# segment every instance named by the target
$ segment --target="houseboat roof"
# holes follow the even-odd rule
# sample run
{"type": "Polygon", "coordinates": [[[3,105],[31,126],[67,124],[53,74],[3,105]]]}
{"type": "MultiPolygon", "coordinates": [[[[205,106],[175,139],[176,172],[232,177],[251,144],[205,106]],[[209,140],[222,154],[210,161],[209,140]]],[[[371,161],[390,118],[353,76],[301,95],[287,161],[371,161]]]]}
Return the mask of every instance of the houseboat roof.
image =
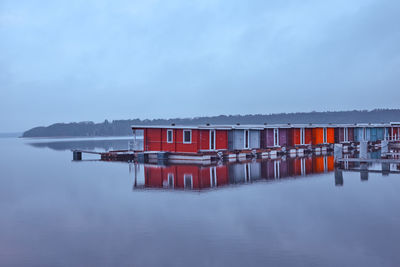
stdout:
{"type": "Polygon", "coordinates": [[[256,130],[279,128],[283,129],[286,128],[325,128],[346,127],[350,128],[367,127],[381,127],[400,126],[400,122],[393,122],[389,123],[366,123],[344,124],[330,124],[332,123],[320,124],[321,123],[315,124],[311,123],[305,124],[292,124],[288,123],[284,124],[254,124],[248,125],[244,124],[222,125],[214,125],[210,124],[202,125],[131,125],[132,129],[179,129],[203,129],[226,130],[232,130],[236,129],[241,130],[247,129],[256,130]]]}
{"type": "Polygon", "coordinates": [[[150,128],[151,129],[198,129],[212,129],[225,130],[229,130],[233,127],[226,125],[181,125],[131,125],[131,128],[138,129],[150,128]]]}

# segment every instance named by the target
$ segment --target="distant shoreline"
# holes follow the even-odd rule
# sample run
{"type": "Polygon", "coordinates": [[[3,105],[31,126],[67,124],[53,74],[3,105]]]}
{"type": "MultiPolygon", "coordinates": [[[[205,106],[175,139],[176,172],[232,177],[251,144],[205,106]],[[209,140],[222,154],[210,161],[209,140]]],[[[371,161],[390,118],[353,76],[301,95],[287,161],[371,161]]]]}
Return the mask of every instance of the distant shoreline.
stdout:
{"type": "Polygon", "coordinates": [[[23,133],[24,132],[11,132],[9,133],[0,133],[0,138],[17,138],[22,137],[23,133]]]}
{"type": "Polygon", "coordinates": [[[74,138],[124,136],[130,136],[132,133],[131,125],[169,125],[173,124],[180,125],[197,125],[208,124],[215,125],[250,124],[254,125],[273,124],[306,124],[310,123],[317,124],[326,124],[331,123],[335,124],[360,123],[386,123],[400,121],[400,109],[375,109],[370,111],[366,110],[340,111],[314,112],[287,113],[271,114],[235,115],[223,115],[207,117],[186,118],[141,120],[142,119],[121,120],[105,121],[101,123],[95,123],[90,121],[70,123],[58,123],[47,126],[36,127],[22,133],[22,138],[74,138]]]}

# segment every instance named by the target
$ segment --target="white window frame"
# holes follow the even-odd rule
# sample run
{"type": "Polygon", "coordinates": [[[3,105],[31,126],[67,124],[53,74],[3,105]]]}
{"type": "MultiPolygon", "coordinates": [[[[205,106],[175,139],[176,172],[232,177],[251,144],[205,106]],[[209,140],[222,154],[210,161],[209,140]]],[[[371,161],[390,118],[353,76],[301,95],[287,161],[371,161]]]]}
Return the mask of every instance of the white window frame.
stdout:
{"type": "Polygon", "coordinates": [[[248,130],[244,130],[244,149],[249,149],[250,147],[250,131],[247,129],[248,130]],[[246,132],[247,134],[247,139],[246,136],[246,132]],[[247,142],[247,147],[246,144],[246,140],[247,142]]]}
{"type": "Polygon", "coordinates": [[[186,144],[191,144],[192,142],[192,130],[183,130],[183,137],[182,135],[183,139],[183,143],[186,144]],[[185,141],[185,132],[190,132],[190,141],[185,141]]]}
{"type": "Polygon", "coordinates": [[[210,130],[209,133],[209,149],[212,150],[216,150],[216,131],[214,130],[210,130]],[[214,136],[214,140],[213,144],[211,142],[211,136],[213,132],[214,136]],[[211,148],[211,144],[212,146],[213,145],[213,148],[211,148]]]}
{"type": "Polygon", "coordinates": [[[173,143],[173,130],[172,129],[168,129],[167,132],[167,143],[173,143]],[[168,140],[168,138],[170,131],[171,133],[171,140],[168,140]]]}
{"type": "Polygon", "coordinates": [[[349,141],[348,136],[348,127],[344,127],[344,142],[348,142],[349,141]]]}
{"type": "Polygon", "coordinates": [[[305,128],[300,128],[300,145],[305,145],[305,128]]]}
{"type": "Polygon", "coordinates": [[[191,174],[184,174],[184,188],[187,188],[186,183],[186,178],[189,177],[190,177],[191,183],[191,187],[189,188],[193,189],[193,175],[191,174]]]}
{"type": "Polygon", "coordinates": [[[273,131],[274,143],[274,147],[278,147],[279,145],[279,128],[274,128],[273,131]]]}

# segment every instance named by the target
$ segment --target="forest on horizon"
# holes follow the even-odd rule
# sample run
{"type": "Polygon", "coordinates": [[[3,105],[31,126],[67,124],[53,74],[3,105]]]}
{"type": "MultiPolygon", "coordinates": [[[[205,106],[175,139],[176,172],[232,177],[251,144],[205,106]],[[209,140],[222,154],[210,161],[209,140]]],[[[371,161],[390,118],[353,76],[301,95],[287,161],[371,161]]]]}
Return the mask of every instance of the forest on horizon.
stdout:
{"type": "Polygon", "coordinates": [[[24,132],[22,137],[77,137],[100,136],[125,136],[131,134],[131,125],[169,125],[173,123],[177,125],[199,125],[208,123],[213,124],[234,124],[238,123],[245,124],[254,124],[305,123],[384,123],[396,121],[400,121],[400,109],[375,109],[370,111],[366,110],[340,111],[316,112],[283,113],[275,114],[233,115],[224,115],[204,117],[186,118],[156,119],[147,119],[143,120],[137,119],[105,121],[100,123],[88,122],[60,123],[56,123],[49,126],[42,126],[33,128],[24,132]]]}

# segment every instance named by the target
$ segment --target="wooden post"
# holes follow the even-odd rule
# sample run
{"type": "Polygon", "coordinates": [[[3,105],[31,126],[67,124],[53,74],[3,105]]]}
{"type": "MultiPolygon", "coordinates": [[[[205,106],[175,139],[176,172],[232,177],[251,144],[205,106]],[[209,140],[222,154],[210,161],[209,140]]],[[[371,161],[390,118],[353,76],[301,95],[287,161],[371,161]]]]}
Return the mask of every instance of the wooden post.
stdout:
{"type": "Polygon", "coordinates": [[[335,160],[339,158],[342,158],[343,156],[343,145],[341,144],[334,144],[334,156],[335,160]]]}
{"type": "Polygon", "coordinates": [[[78,161],[82,160],[82,152],[80,151],[73,151],[73,159],[74,161],[78,161]]]}
{"type": "Polygon", "coordinates": [[[340,170],[336,168],[335,169],[335,186],[343,186],[343,172],[340,170]]]}
{"type": "Polygon", "coordinates": [[[360,141],[360,154],[359,158],[362,159],[367,159],[368,146],[368,142],[366,141],[360,141]]]}

